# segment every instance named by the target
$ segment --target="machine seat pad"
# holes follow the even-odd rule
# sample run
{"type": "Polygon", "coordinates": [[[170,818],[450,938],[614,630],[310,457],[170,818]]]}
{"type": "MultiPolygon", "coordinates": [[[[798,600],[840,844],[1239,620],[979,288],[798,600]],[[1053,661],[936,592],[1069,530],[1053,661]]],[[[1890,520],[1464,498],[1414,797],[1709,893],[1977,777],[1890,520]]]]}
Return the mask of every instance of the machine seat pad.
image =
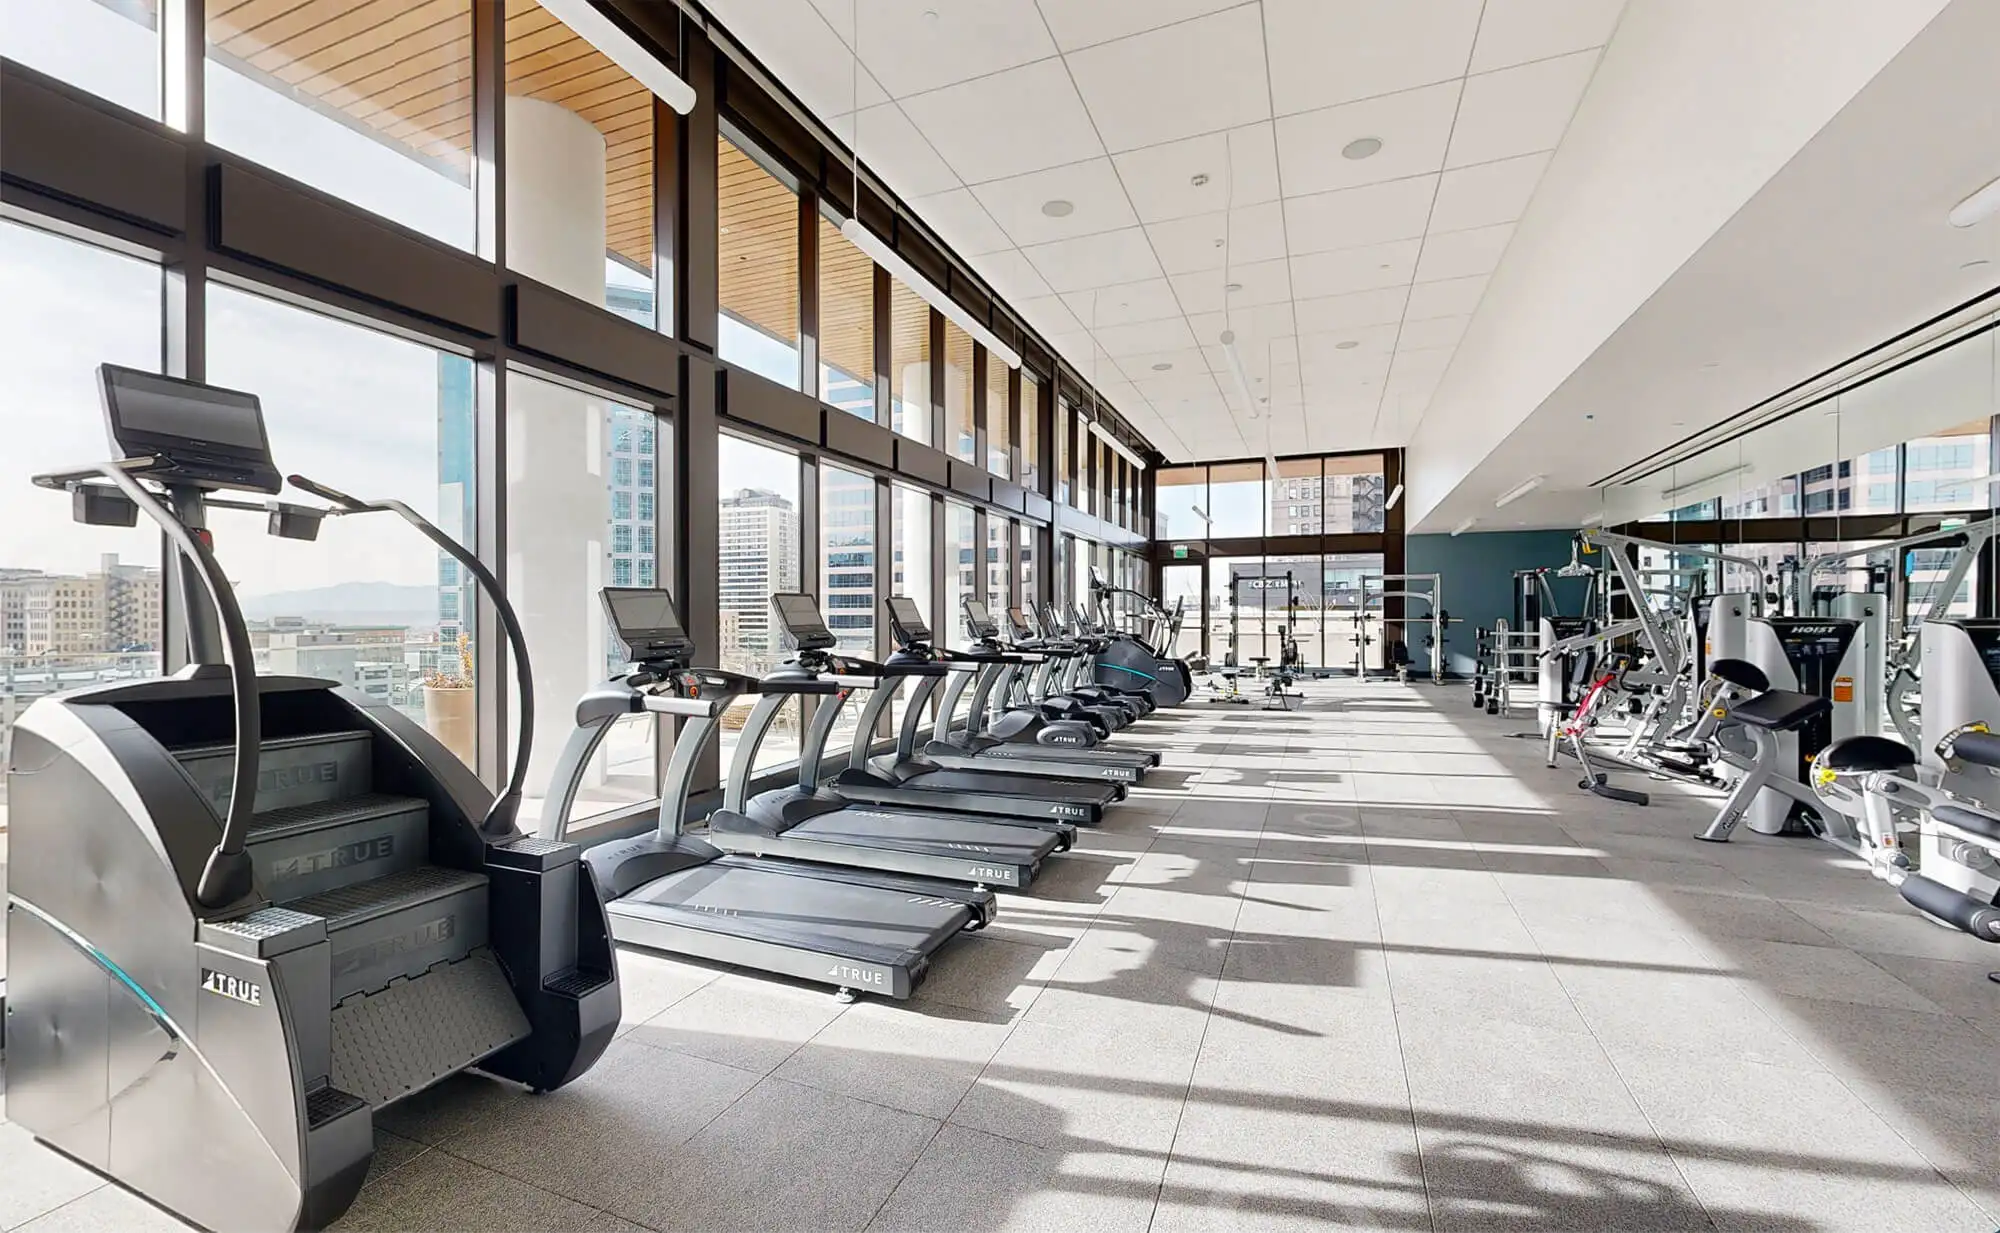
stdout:
{"type": "Polygon", "coordinates": [[[1939,821],[1996,842],[2000,842],[2000,816],[1960,805],[1939,804],[1931,810],[1932,815],[1939,821]]]}
{"type": "Polygon", "coordinates": [[[1871,735],[1858,735],[1840,739],[1831,744],[1825,752],[1826,763],[1832,770],[1853,772],[1898,771],[1914,766],[1917,757],[1908,746],[1894,739],[1871,735]]]}
{"type": "Polygon", "coordinates": [[[1832,703],[1826,698],[1792,691],[1770,690],[1750,700],[1729,708],[1729,719],[1748,726],[1775,731],[1790,731],[1832,710],[1832,703]]]}
{"type": "Polygon", "coordinates": [[[2000,769],[2000,734],[1970,731],[1959,734],[1952,742],[1953,756],[1976,765],[2000,769]]]}
{"type": "Polygon", "coordinates": [[[1770,683],[1766,674],[1754,664],[1738,658],[1720,658],[1709,663],[1709,674],[1741,688],[1761,693],[1770,690],[1770,683]]]}

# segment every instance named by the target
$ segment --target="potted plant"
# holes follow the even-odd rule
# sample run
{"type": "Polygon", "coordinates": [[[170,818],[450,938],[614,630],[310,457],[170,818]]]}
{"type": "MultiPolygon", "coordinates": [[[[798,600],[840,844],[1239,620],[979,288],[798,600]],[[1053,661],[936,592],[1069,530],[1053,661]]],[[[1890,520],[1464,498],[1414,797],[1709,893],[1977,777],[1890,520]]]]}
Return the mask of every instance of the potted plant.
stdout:
{"type": "Polygon", "coordinates": [[[425,725],[428,731],[469,767],[476,764],[477,714],[472,657],[469,638],[460,633],[456,648],[456,665],[449,669],[443,664],[425,674],[423,684],[425,725]]]}

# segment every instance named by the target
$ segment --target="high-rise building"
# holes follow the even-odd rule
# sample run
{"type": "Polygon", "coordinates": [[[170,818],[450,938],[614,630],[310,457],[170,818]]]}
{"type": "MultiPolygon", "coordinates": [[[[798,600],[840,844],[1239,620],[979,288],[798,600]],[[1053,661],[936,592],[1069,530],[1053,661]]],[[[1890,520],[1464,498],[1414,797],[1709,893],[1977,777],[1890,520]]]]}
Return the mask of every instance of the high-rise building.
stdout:
{"type": "Polygon", "coordinates": [[[837,636],[843,649],[866,656],[873,653],[875,614],[875,521],[876,483],[872,477],[838,468],[823,469],[821,515],[824,556],[820,602],[830,630],[837,636]]]}
{"type": "Polygon", "coordinates": [[[0,571],[0,647],[23,657],[64,658],[156,647],[162,620],[162,583],[159,569],[122,564],[114,553],[100,558],[99,568],[88,575],[55,575],[33,570],[13,569],[0,571]]]}
{"type": "Polygon", "coordinates": [[[657,419],[650,413],[613,404],[607,406],[605,424],[610,503],[605,577],[612,586],[657,586],[657,546],[655,542],[655,504],[657,497],[657,419]]]}
{"type": "Polygon", "coordinates": [[[1376,471],[1352,474],[1336,473],[1298,477],[1272,477],[1267,483],[1269,505],[1266,524],[1268,535],[1379,533],[1383,529],[1385,511],[1382,473],[1376,471]]]}
{"type": "Polygon", "coordinates": [[[792,501],[768,490],[744,488],[720,500],[719,557],[720,661],[747,672],[764,672],[784,658],[781,643],[772,625],[771,594],[799,588],[799,514],[792,501]]]}

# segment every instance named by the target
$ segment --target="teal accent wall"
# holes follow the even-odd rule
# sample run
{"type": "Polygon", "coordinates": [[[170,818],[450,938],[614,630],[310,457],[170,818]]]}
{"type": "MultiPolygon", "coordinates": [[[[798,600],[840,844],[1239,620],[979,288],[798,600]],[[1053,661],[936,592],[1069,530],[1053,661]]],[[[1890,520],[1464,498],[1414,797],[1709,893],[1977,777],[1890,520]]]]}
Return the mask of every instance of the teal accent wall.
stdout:
{"type": "MultiPolygon", "coordinates": [[[[1461,621],[1446,628],[1447,671],[1458,676],[1471,675],[1476,648],[1475,629],[1491,626],[1497,619],[1513,620],[1513,573],[1517,570],[1560,566],[1569,562],[1571,531],[1551,530],[1408,536],[1406,543],[1406,570],[1412,574],[1440,573],[1446,610],[1461,621]]],[[[1563,612],[1580,612],[1585,594],[1583,579],[1551,579],[1563,612]]],[[[1422,644],[1425,627],[1413,624],[1405,627],[1415,671],[1429,672],[1431,659],[1422,644]]]]}

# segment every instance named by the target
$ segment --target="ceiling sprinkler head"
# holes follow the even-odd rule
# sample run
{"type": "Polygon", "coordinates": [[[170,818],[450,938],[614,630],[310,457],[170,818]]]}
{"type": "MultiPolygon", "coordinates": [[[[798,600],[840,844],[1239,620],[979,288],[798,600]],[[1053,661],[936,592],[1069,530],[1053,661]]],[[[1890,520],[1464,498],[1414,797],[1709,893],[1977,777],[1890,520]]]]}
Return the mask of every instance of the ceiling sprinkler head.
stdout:
{"type": "Polygon", "coordinates": [[[1190,182],[1191,186],[1198,188],[1206,186],[1210,181],[1210,176],[1206,173],[1197,173],[1191,177],[1190,182]]]}

